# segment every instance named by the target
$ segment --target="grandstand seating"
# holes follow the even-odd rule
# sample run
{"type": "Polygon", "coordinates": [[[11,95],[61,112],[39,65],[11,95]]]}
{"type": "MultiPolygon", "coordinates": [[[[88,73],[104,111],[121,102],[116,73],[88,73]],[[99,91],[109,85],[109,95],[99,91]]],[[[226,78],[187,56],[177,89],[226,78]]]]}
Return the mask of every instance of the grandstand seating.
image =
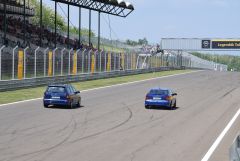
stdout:
{"type": "MultiPolygon", "coordinates": [[[[22,11],[24,11],[23,4],[22,4],[15,0],[7,0],[6,3],[6,10],[8,14],[23,15],[24,12],[22,11]]],[[[34,16],[35,12],[33,7],[29,6],[27,5],[29,4],[26,4],[26,8],[25,10],[26,16],[34,16]]],[[[3,12],[4,8],[4,6],[3,1],[0,1],[0,11],[3,12]]]]}
{"type": "MultiPolygon", "coordinates": [[[[11,42],[12,41],[14,41],[11,46],[16,46],[16,45],[24,47],[34,45],[39,46],[40,44],[39,39],[40,27],[31,23],[29,20],[26,20],[26,34],[27,44],[22,44],[23,37],[24,32],[23,30],[24,26],[24,22],[22,16],[17,16],[13,15],[11,16],[7,16],[7,34],[11,36],[11,42]],[[14,36],[16,38],[12,39],[14,36]]],[[[42,33],[43,33],[42,46],[45,47],[49,47],[53,48],[54,47],[55,37],[55,33],[46,27],[43,26],[42,33]]],[[[70,39],[69,41],[69,45],[70,47],[75,49],[84,48],[90,48],[94,50],[95,50],[92,46],[90,47],[81,43],[81,45],[79,45],[79,43],[77,39],[70,39]]],[[[62,47],[66,47],[67,41],[67,37],[63,35],[57,33],[56,38],[57,36],[57,45],[62,47]]],[[[4,24],[3,23],[4,18],[3,15],[0,15],[0,24],[4,24]]],[[[3,31],[3,25],[0,25],[0,31],[3,31]]]]}
{"type": "MultiPolygon", "coordinates": [[[[14,47],[14,46],[18,45],[18,46],[23,48],[27,46],[31,47],[40,46],[40,34],[41,30],[39,26],[40,25],[34,25],[29,17],[34,16],[34,11],[31,7],[26,4],[26,17],[27,15],[26,22],[25,30],[26,32],[26,40],[27,40],[25,44],[23,44],[24,34],[24,24],[23,15],[23,4],[16,0],[7,0],[7,36],[6,45],[14,47]]],[[[57,46],[63,47],[67,47],[67,43],[70,46],[68,47],[76,49],[85,48],[95,50],[92,45],[89,46],[79,42],[78,40],[74,38],[70,38],[68,43],[67,37],[66,35],[61,33],[57,33],[56,36],[57,46]]],[[[55,34],[52,30],[45,26],[43,26],[42,29],[42,47],[48,47],[53,48],[55,45],[55,34]]],[[[0,13],[0,45],[4,43],[3,37],[4,27],[4,15],[0,13]]],[[[0,5],[0,11],[3,11],[3,3],[1,0],[0,5]]]]}

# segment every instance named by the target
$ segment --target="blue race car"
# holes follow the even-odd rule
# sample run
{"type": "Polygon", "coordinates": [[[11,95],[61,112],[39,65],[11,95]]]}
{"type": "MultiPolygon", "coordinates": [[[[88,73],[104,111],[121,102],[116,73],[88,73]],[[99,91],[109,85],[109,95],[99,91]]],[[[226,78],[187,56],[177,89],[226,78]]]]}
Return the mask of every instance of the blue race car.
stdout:
{"type": "Polygon", "coordinates": [[[46,108],[50,105],[62,106],[66,106],[70,108],[72,108],[75,106],[80,107],[81,105],[81,100],[80,91],[77,91],[72,85],[68,84],[64,85],[49,85],[46,90],[44,94],[43,103],[44,107],[46,108]]]}
{"type": "Polygon", "coordinates": [[[154,88],[150,90],[146,96],[145,103],[145,108],[150,108],[152,106],[161,106],[170,108],[172,111],[175,107],[176,109],[176,97],[177,93],[173,93],[172,90],[168,89],[160,88],[154,88]]]}

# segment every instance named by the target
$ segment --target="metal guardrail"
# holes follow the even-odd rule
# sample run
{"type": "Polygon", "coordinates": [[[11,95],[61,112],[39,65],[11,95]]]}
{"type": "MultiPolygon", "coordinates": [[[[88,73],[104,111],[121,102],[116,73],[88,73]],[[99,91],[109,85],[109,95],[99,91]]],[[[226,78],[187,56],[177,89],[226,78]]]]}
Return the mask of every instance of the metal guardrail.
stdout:
{"type": "Polygon", "coordinates": [[[230,153],[229,151],[230,157],[230,161],[240,161],[240,136],[238,136],[234,141],[233,145],[230,147],[230,153]]]}
{"type": "Polygon", "coordinates": [[[176,70],[183,69],[180,67],[158,67],[160,68],[145,69],[129,70],[121,71],[103,72],[88,74],[73,75],[65,76],[46,77],[36,78],[32,78],[21,80],[11,80],[1,81],[0,84],[0,91],[16,90],[17,89],[32,87],[41,86],[52,84],[60,84],[74,82],[78,82],[90,80],[101,79],[106,78],[110,78],[124,76],[130,75],[147,73],[154,72],[172,70],[176,70]]]}

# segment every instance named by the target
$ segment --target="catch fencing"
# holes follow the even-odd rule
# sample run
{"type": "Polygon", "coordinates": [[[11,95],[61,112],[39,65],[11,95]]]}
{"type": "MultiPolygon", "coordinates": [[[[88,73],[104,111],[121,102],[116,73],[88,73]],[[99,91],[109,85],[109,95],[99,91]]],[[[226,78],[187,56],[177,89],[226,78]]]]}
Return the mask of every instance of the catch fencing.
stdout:
{"type": "Polygon", "coordinates": [[[115,53],[102,51],[98,51],[86,49],[80,49],[76,50],[72,49],[62,49],[58,48],[54,49],[45,48],[39,48],[33,49],[29,48],[21,49],[17,47],[13,48],[2,46],[0,49],[0,80],[19,80],[31,78],[48,77],[85,74],[90,74],[102,72],[106,72],[124,70],[131,70],[136,69],[136,53],[115,53]]]}
{"type": "Polygon", "coordinates": [[[19,80],[32,78],[51,77],[72,75],[87,74],[116,71],[127,70],[144,69],[157,68],[165,66],[170,66],[174,67],[181,66],[190,66],[190,60],[185,57],[180,58],[179,54],[175,56],[159,55],[158,54],[152,55],[147,54],[143,55],[137,53],[116,53],[112,52],[100,51],[88,49],[78,49],[78,50],[62,48],[51,49],[47,48],[40,48],[38,47],[34,49],[27,47],[25,49],[19,48],[17,46],[13,48],[9,47],[2,46],[0,49],[0,80],[19,80]]]}
{"type": "MultiPolygon", "coordinates": [[[[121,53],[117,53],[104,51],[100,51],[88,49],[76,49],[57,48],[53,49],[36,47],[35,49],[27,47],[23,49],[17,46],[13,48],[4,46],[0,47],[0,82],[6,80],[23,80],[31,78],[40,78],[49,77],[78,75],[82,75],[106,72],[123,71],[129,70],[144,69],[155,69],[161,67],[186,67],[195,68],[193,67],[208,69],[213,69],[215,63],[204,60],[195,57],[189,54],[183,53],[166,52],[162,53],[139,53],[133,52],[121,53]]],[[[227,68],[222,65],[225,69],[227,68]]]]}

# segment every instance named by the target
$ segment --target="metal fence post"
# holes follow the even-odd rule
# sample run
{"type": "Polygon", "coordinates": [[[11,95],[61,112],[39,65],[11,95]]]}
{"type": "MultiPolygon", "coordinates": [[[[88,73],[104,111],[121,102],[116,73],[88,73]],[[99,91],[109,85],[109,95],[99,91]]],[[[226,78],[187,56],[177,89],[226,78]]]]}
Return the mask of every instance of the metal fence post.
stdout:
{"type": "Polygon", "coordinates": [[[94,74],[96,72],[96,68],[97,62],[96,64],[97,58],[96,57],[98,50],[94,52],[94,60],[95,58],[94,63],[94,74]]]}
{"type": "Polygon", "coordinates": [[[61,51],[61,76],[63,76],[63,54],[65,53],[63,53],[66,49],[67,48],[63,48],[61,51]]]}
{"type": "Polygon", "coordinates": [[[145,65],[146,68],[146,60],[148,55],[146,54],[144,61],[142,65],[142,69],[143,69],[145,65]]]}
{"type": "Polygon", "coordinates": [[[76,67],[77,65],[76,70],[77,75],[78,73],[78,53],[80,50],[79,48],[76,52],[77,56],[76,67]]]}
{"type": "Polygon", "coordinates": [[[126,55],[126,60],[127,66],[126,67],[128,71],[128,66],[129,66],[128,62],[128,58],[129,54],[127,52],[126,55]]]}
{"type": "Polygon", "coordinates": [[[88,53],[88,73],[90,73],[90,67],[91,63],[90,65],[91,61],[90,63],[91,60],[91,56],[90,54],[92,51],[91,49],[88,53]]]}
{"type": "Polygon", "coordinates": [[[116,71],[116,53],[112,54],[114,55],[114,71],[116,71]]]}
{"type": "Polygon", "coordinates": [[[30,48],[28,47],[27,46],[24,50],[24,79],[26,79],[26,50],[30,48]]]}
{"type": "Polygon", "coordinates": [[[139,56],[138,54],[136,65],[136,69],[138,69],[139,57],[139,56]]]}
{"type": "Polygon", "coordinates": [[[119,66],[119,70],[121,70],[121,53],[118,53],[119,59],[118,58],[119,66]]]}
{"type": "Polygon", "coordinates": [[[19,47],[17,46],[13,49],[12,56],[12,79],[16,78],[15,77],[15,69],[14,71],[15,67],[15,54],[14,54],[16,49],[19,47]]]}
{"type": "Polygon", "coordinates": [[[104,71],[106,72],[107,66],[107,55],[105,51],[105,67],[104,71]]]}
{"type": "Polygon", "coordinates": [[[100,53],[100,58],[99,62],[100,60],[99,65],[100,63],[99,68],[100,72],[102,72],[102,57],[103,49],[100,53]]]}
{"type": "Polygon", "coordinates": [[[46,53],[49,49],[50,48],[46,48],[44,51],[44,77],[46,77],[46,53]]]}
{"type": "Polygon", "coordinates": [[[3,45],[0,49],[0,80],[2,80],[2,51],[5,47],[5,45],[3,45]]]}
{"type": "Polygon", "coordinates": [[[82,73],[84,73],[84,68],[85,62],[84,64],[85,59],[85,55],[86,49],[82,52],[82,73]]]}
{"type": "Polygon", "coordinates": [[[71,50],[70,48],[69,55],[69,61],[68,74],[71,75],[71,65],[70,67],[71,63],[71,52],[73,51],[73,47],[71,50]]]}
{"type": "Polygon", "coordinates": [[[55,76],[55,57],[56,53],[55,55],[57,49],[59,48],[55,48],[53,51],[53,76],[55,76]]]}
{"type": "Polygon", "coordinates": [[[37,51],[38,51],[40,47],[36,47],[38,48],[35,50],[34,57],[34,76],[36,79],[37,75],[37,57],[36,59],[37,51]]]}

